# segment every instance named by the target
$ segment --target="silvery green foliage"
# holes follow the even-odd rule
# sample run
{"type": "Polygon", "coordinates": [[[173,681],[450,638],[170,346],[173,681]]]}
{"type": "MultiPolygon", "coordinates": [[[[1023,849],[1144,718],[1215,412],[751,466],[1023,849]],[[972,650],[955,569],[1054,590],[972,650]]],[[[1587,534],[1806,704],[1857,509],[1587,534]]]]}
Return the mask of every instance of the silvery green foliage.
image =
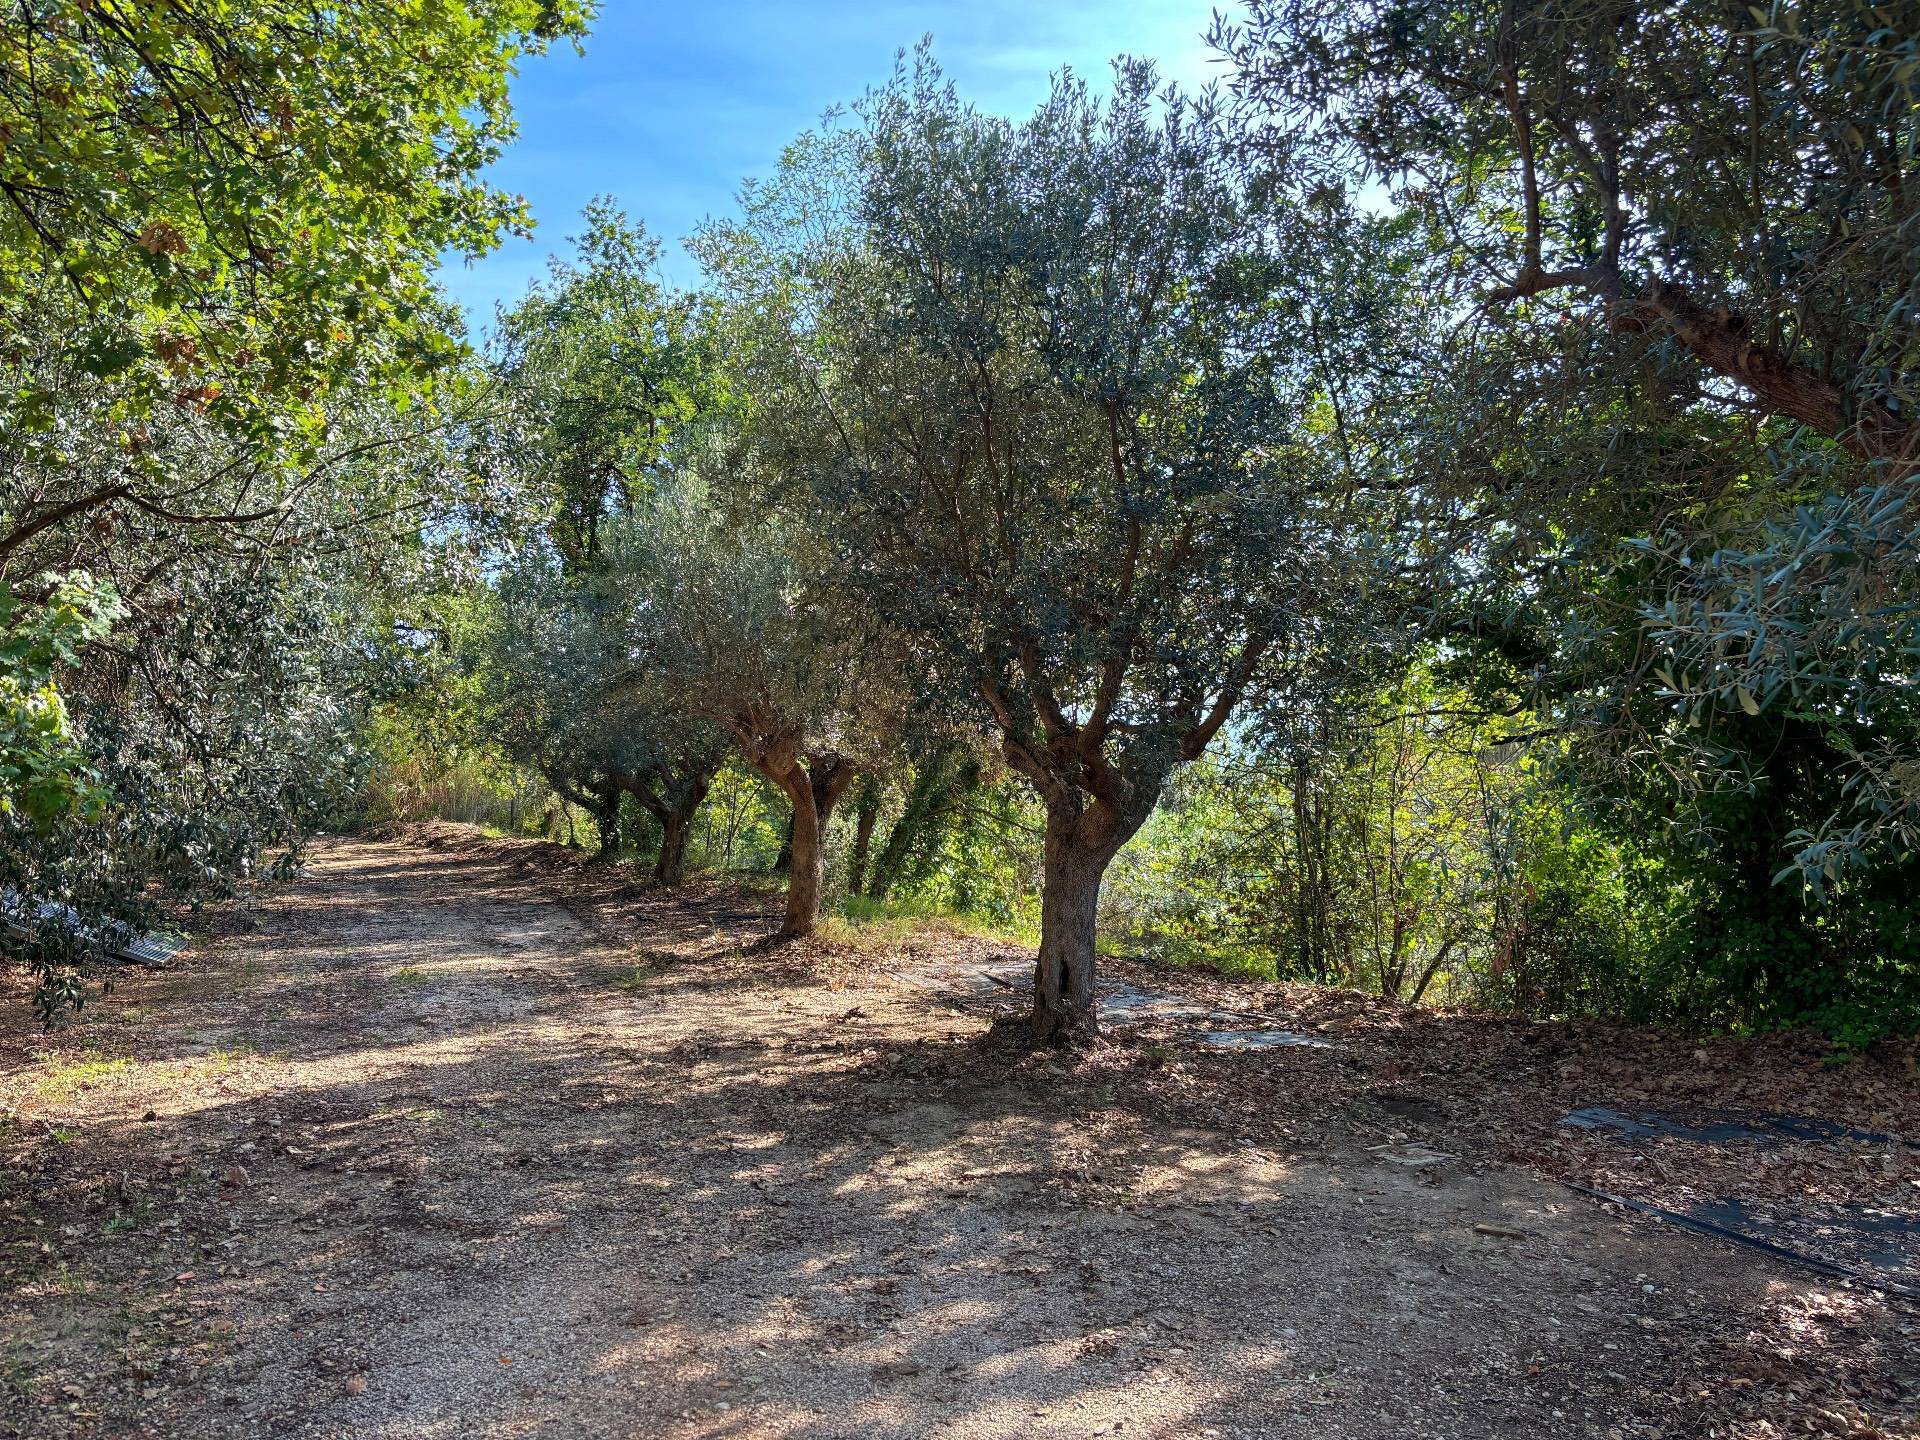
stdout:
{"type": "Polygon", "coordinates": [[[725,453],[711,444],[682,453],[682,475],[659,483],[631,514],[608,522],[602,529],[603,574],[595,583],[622,648],[616,687],[639,702],[723,726],[747,751],[834,753],[851,759],[875,752],[897,722],[899,648],[869,614],[847,605],[806,562],[804,533],[778,516],[731,514],[718,503],[701,474],[725,462],[725,453]]]}
{"type": "Polygon", "coordinates": [[[1051,799],[1106,807],[1119,834],[1145,818],[1171,766],[1197,752],[1242,699],[1284,689],[1326,658],[1331,617],[1360,615],[1369,568],[1359,543],[1378,518],[1357,473],[1372,459],[1361,442],[1344,451],[1338,385],[1316,323],[1307,276],[1327,258],[1329,230],[1248,197],[1207,102],[1158,91],[1150,66],[1118,64],[1109,102],[1067,77],[1029,120],[1013,125],[965,106],[925,55],[856,107],[853,123],[796,144],[776,181],[748,191],[746,220],[706,235],[702,251],[736,317],[755,457],[769,486],[804,493],[826,521],[839,582],[917,640],[929,690],[1001,732],[1009,762],[1051,799]]]}
{"type": "Polygon", "coordinates": [[[1920,627],[1920,525],[1910,484],[1884,482],[1820,498],[1766,524],[1750,546],[1729,545],[1694,559],[1686,536],[1672,533],[1638,543],[1684,576],[1663,603],[1645,608],[1644,623],[1665,654],[1654,668],[1665,693],[1698,730],[1710,712],[1783,713],[1828,729],[1847,769],[1839,785],[1842,807],[1788,834],[1793,863],[1779,877],[1797,874],[1818,891],[1875,849],[1912,850],[1920,834],[1920,627]]]}
{"type": "Polygon", "coordinates": [[[605,575],[583,577],[570,572],[556,555],[532,545],[498,578],[483,633],[485,654],[470,658],[481,678],[489,737],[511,758],[538,772],[562,797],[592,808],[626,780],[664,779],[669,789],[683,772],[711,773],[724,750],[717,727],[679,705],[662,678],[639,667],[628,629],[626,603],[620,585],[605,575]]]}

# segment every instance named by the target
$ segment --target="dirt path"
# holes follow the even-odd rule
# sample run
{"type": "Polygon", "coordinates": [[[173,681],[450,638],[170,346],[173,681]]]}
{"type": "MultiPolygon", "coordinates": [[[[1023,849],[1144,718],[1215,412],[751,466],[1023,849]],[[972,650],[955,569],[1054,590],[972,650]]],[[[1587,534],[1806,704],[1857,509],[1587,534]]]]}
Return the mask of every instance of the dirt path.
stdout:
{"type": "MultiPolygon", "coordinates": [[[[17,1175],[0,1199],[11,1298],[0,1301],[0,1431],[30,1435],[800,1437],[1596,1437],[1704,1434],[1742,1345],[1803,1344],[1813,1370],[1850,1367],[1901,1411],[1918,1341],[1912,1318],[1812,1284],[1762,1259],[1619,1219],[1515,1168],[1417,1161],[1424,1152],[1335,1127],[1307,1146],[1268,1148],[1255,1125],[1184,1129],[1134,1108],[1121,1087],[982,1049],[983,1022],[873,968],[846,976],[739,951],[764,926],[731,898],[649,902],[631,934],[610,936],[541,888],[506,845],[453,854],[358,841],[323,847],[310,874],[188,971],[129,983],[78,1041],[5,1059],[17,1175]]],[[[1234,1062],[1285,1068],[1297,1052],[1267,1051],[1234,1062]]]]}

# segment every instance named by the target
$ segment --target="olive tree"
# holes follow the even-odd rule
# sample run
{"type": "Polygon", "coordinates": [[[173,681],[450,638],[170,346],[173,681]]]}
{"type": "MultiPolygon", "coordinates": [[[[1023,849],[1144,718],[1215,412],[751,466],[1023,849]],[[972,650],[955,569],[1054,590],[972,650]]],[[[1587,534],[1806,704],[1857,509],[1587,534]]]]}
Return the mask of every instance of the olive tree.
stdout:
{"type": "Polygon", "coordinates": [[[710,495],[698,457],[677,477],[656,487],[631,513],[602,525],[606,595],[622,614],[628,668],[623,685],[670,699],[672,706],[724,729],[743,758],[779,789],[792,806],[791,858],[784,915],[775,940],[803,938],[815,928],[825,884],[823,836],[837,803],[897,722],[898,647],[884,628],[842,604],[816,580],[799,552],[805,533],[769,517],[733,516],[710,495]]]}
{"type": "Polygon", "coordinates": [[[638,683],[632,669],[622,611],[608,600],[607,587],[571,576],[558,554],[538,546],[529,548],[496,583],[481,637],[483,652],[469,661],[481,678],[487,738],[514,760],[535,770],[561,798],[592,813],[599,832],[602,858],[612,859],[621,849],[620,798],[628,794],[660,825],[661,837],[653,868],[655,882],[671,887],[684,879],[689,828],[729,750],[726,737],[716,726],[672,703],[657,684],[638,683]]]}
{"type": "Polygon", "coordinates": [[[685,878],[688,846],[692,824],[731,748],[724,733],[702,718],[664,707],[653,712],[633,728],[634,742],[612,773],[617,784],[656,822],[661,832],[652,872],[656,884],[676,886],[685,878]]]}
{"type": "Polygon", "coordinates": [[[1032,1025],[1038,1038],[1071,1043],[1095,1034],[1095,920],[1103,872],[1153,809],[1174,767],[1197,758],[1243,706],[1286,687],[1326,658],[1326,618],[1356,606],[1367,498],[1342,475],[1335,400],[1314,353],[1302,253],[1326,242],[1302,216],[1263,209],[1243,190],[1207,105],[1157,90],[1150,66],[1120,63],[1108,102],[1067,77],[1028,121],[1012,125],[967,107],[924,55],[856,108],[857,123],[792,147],[776,182],[747,191],[745,220],[706,237],[705,255],[734,304],[759,319],[744,347],[760,462],[831,515],[841,581],[920,645],[926,691],[973,713],[1045,804],[1044,895],[1032,1025]]]}

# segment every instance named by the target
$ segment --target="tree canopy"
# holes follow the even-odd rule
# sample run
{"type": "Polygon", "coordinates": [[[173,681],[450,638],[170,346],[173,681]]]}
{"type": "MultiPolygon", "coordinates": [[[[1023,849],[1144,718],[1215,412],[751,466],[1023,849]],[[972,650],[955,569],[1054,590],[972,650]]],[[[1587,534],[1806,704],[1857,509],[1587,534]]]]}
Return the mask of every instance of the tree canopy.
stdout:
{"type": "Polygon", "coordinates": [[[1338,537],[1367,531],[1367,498],[1331,440],[1333,385],[1302,321],[1308,259],[1291,247],[1305,229],[1244,193],[1210,112],[1156,85],[1150,66],[1120,66],[1110,102],[1068,78],[1033,118],[1018,127],[971,110],[925,56],[860,105],[855,128],[794,151],[779,180],[750,194],[747,220],[705,241],[732,304],[756,317],[741,355],[762,467],[833,516],[839,579],[924,646],[935,686],[995,729],[1007,764],[1035,787],[1048,812],[1047,900],[1036,1025],[1043,1034],[1092,1026],[1092,948],[1099,875],[1157,802],[1173,765],[1197,758],[1244,700],[1264,698],[1325,661],[1329,617],[1358,602],[1366,560],[1338,537]]]}
{"type": "Polygon", "coordinates": [[[75,967],[105,922],[147,924],[296,857],[311,828],[440,812],[565,839],[670,887],[703,868],[782,875],[781,945],[893,910],[961,910],[1035,946],[1034,1038],[1077,1045],[1098,1035],[1097,946],[1426,1000],[1736,1028],[1811,1024],[1852,1045],[1920,1025],[1920,737],[1914,220],[1920,175],[1920,61],[1914,37],[1865,0],[1645,7],[1614,0],[1249,0],[1214,23],[1221,85],[1186,94],[1135,58],[1095,81],[1062,71],[1030,114],[1004,117],[970,103],[923,45],[847,109],[832,111],[689,242],[699,278],[669,284],[661,246],[612,196],[594,200],[543,276],[470,347],[432,267],[527,230],[532,216],[485,177],[512,131],[507,82],[524,58],[584,36],[591,6],[519,0],[301,11],[272,0],[25,3],[0,40],[0,894],[50,1015],[83,995],[75,967]]]}

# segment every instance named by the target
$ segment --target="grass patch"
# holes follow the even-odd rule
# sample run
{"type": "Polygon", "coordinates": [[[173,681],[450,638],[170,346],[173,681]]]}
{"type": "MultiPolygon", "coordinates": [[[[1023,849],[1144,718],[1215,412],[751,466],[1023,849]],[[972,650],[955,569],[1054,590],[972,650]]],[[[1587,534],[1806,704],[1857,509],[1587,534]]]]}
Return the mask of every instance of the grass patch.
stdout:
{"type": "Polygon", "coordinates": [[[261,1057],[255,1047],[249,1042],[242,1041],[232,1046],[213,1049],[194,1059],[184,1061],[181,1068],[182,1078],[195,1078],[202,1079],[229,1075],[247,1062],[261,1057]]]}
{"type": "Polygon", "coordinates": [[[84,1298],[93,1294],[94,1287],[91,1277],[70,1266],[61,1264],[52,1278],[51,1286],[58,1293],[72,1297],[84,1298]]]}
{"type": "Polygon", "coordinates": [[[16,1345],[0,1356],[0,1396],[29,1402],[33,1400],[39,1385],[39,1378],[25,1345],[16,1345]]]}
{"type": "Polygon", "coordinates": [[[948,909],[924,900],[881,900],[866,896],[849,896],[841,901],[836,913],[823,917],[819,928],[825,939],[867,947],[896,946],[921,934],[939,934],[1026,945],[1038,944],[1037,928],[1015,923],[1001,924],[973,914],[948,909]]]}
{"type": "Polygon", "coordinates": [[[426,972],[417,966],[406,966],[395,971],[391,977],[394,984],[406,988],[413,988],[425,983],[427,979],[426,972]]]}
{"type": "Polygon", "coordinates": [[[1250,953],[1243,949],[1223,947],[1181,935],[1152,933],[1117,938],[1110,949],[1103,943],[1101,953],[1173,969],[1188,969],[1209,972],[1231,980],[1272,981],[1280,979],[1272,957],[1250,953]]]}
{"type": "Polygon", "coordinates": [[[47,1103],[62,1103],[72,1100],[79,1092],[107,1082],[132,1070],[135,1062],[125,1058],[102,1059],[91,1058],[58,1066],[40,1079],[36,1087],[38,1098],[47,1103]]]}
{"type": "Polygon", "coordinates": [[[700,872],[725,881],[736,888],[753,894],[768,895],[785,892],[789,878],[783,873],[754,869],[716,869],[700,872]]]}
{"type": "Polygon", "coordinates": [[[628,948],[627,955],[634,958],[629,966],[611,974],[610,982],[617,988],[630,994],[638,994],[654,982],[666,977],[679,962],[680,957],[670,952],[654,951],[635,946],[628,948]]]}

